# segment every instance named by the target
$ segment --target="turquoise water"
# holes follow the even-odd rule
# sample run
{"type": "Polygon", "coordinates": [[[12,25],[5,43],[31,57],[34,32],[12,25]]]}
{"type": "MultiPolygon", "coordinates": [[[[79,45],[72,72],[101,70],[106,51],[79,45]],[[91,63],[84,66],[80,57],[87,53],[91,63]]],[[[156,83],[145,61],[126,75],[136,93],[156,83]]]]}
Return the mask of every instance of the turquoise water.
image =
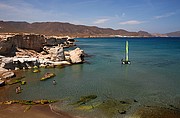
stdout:
{"type": "Polygon", "coordinates": [[[86,62],[87,63],[70,66],[60,69],[56,68],[50,69],[41,69],[41,73],[32,73],[32,70],[24,71],[25,79],[28,85],[22,86],[23,92],[17,95],[14,91],[15,87],[10,89],[7,95],[8,99],[59,99],[68,98],[72,100],[76,100],[80,97],[86,95],[94,94],[98,96],[98,100],[104,99],[107,96],[118,99],[135,99],[142,105],[168,105],[172,104],[180,107],[180,38],[92,38],[90,39],[86,38],[84,39],[77,39],[78,41],[76,44],[88,54],[89,56],[85,58],[86,62]],[[125,42],[127,39],[129,42],[129,60],[131,61],[131,65],[121,65],[121,59],[125,57],[125,42]],[[54,86],[52,83],[53,78],[42,82],[38,80],[47,72],[53,72],[57,75],[54,79],[58,84],[54,86]]]}

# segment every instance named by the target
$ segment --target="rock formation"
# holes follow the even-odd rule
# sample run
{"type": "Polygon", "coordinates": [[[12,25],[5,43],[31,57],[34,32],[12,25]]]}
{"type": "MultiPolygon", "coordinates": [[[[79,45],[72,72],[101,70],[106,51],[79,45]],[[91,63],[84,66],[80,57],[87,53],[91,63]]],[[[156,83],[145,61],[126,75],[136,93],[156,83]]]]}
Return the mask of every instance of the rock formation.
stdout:
{"type": "Polygon", "coordinates": [[[4,57],[3,56],[2,61],[0,66],[3,68],[7,69],[16,70],[17,68],[19,69],[23,69],[30,68],[34,66],[38,66],[39,64],[38,59],[36,58],[31,58],[23,57],[25,58],[10,57],[4,57]]]}
{"type": "Polygon", "coordinates": [[[79,49],[81,48],[76,48],[76,49],[69,52],[69,56],[71,63],[82,63],[84,60],[84,55],[85,55],[83,50],[79,49]]]}
{"type": "Polygon", "coordinates": [[[53,37],[46,37],[42,35],[30,34],[26,34],[20,35],[15,34],[17,35],[11,37],[5,38],[1,38],[0,43],[0,55],[4,55],[5,56],[0,56],[0,68],[2,68],[10,70],[24,69],[31,68],[35,66],[39,66],[44,65],[45,67],[47,66],[51,66],[53,67],[61,65],[68,65],[74,63],[82,63],[84,60],[84,51],[79,48],[77,48],[74,50],[68,52],[68,60],[65,56],[63,47],[75,46],[74,45],[75,40],[71,39],[72,40],[68,40],[68,38],[62,38],[62,39],[58,37],[51,38],[53,37]]]}
{"type": "Polygon", "coordinates": [[[45,52],[49,53],[52,61],[64,61],[65,59],[64,52],[62,44],[61,46],[47,47],[47,46],[43,48],[45,52]]]}
{"type": "Polygon", "coordinates": [[[15,73],[11,71],[6,71],[8,72],[4,72],[2,75],[2,78],[5,79],[11,78],[15,76],[15,73]]]}
{"type": "Polygon", "coordinates": [[[16,48],[15,44],[12,42],[14,41],[8,38],[7,39],[1,40],[0,41],[0,55],[6,55],[10,56],[15,54],[16,48]]]}
{"type": "Polygon", "coordinates": [[[43,47],[46,46],[56,46],[62,43],[63,47],[67,47],[74,46],[73,42],[72,40],[70,45],[68,39],[68,38],[51,37],[45,37],[44,35],[32,34],[17,34],[11,37],[3,38],[0,39],[0,55],[9,56],[14,56],[16,51],[16,48],[24,49],[33,50],[37,52],[39,52],[43,51],[43,47]]]}
{"type": "Polygon", "coordinates": [[[12,41],[16,46],[16,47],[24,49],[29,49],[34,50],[38,52],[42,51],[43,46],[45,43],[45,37],[42,35],[28,34],[30,35],[16,35],[12,37],[7,38],[10,40],[12,40],[12,41]]]}
{"type": "Polygon", "coordinates": [[[1,66],[3,68],[10,69],[14,69],[13,66],[14,68],[13,63],[13,59],[12,58],[8,58],[4,57],[3,59],[2,57],[1,66]]]}

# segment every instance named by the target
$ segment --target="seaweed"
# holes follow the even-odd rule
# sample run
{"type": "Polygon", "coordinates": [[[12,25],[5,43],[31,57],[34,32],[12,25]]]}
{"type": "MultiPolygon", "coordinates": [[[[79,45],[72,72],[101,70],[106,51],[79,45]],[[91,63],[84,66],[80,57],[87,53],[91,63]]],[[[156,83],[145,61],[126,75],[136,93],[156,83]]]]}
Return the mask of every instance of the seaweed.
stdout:
{"type": "Polygon", "coordinates": [[[5,101],[1,103],[4,104],[17,104],[28,105],[32,105],[41,104],[41,105],[53,103],[58,101],[56,100],[47,100],[41,99],[43,100],[35,100],[37,101],[29,100],[15,100],[5,101]]]}

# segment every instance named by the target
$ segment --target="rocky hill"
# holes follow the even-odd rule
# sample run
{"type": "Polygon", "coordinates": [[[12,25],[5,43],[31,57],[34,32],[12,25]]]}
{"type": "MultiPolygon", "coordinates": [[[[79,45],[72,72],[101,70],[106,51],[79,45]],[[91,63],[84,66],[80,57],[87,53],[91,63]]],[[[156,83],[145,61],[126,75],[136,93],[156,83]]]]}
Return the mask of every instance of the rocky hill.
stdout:
{"type": "Polygon", "coordinates": [[[172,37],[180,37],[180,31],[175,31],[177,32],[166,33],[167,36],[172,37]]]}
{"type": "Polygon", "coordinates": [[[65,35],[76,37],[81,37],[100,36],[111,36],[115,35],[122,36],[135,36],[144,37],[148,37],[153,36],[147,32],[143,31],[135,32],[129,32],[125,30],[119,29],[120,30],[116,30],[109,28],[101,28],[94,26],[75,25],[74,24],[57,22],[37,22],[33,23],[23,22],[5,21],[0,21],[0,33],[34,33],[41,34],[50,35],[67,36],[65,35]]]}

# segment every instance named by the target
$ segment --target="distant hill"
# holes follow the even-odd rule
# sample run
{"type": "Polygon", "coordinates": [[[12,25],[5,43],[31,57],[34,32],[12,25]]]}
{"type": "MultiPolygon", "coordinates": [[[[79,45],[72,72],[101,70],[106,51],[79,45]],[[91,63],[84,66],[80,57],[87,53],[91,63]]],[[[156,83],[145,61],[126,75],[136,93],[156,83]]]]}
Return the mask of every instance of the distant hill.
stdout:
{"type": "Polygon", "coordinates": [[[172,37],[180,37],[180,31],[175,31],[177,32],[166,33],[167,36],[172,37]]]}
{"type": "Polygon", "coordinates": [[[6,21],[0,21],[0,33],[33,33],[49,35],[55,35],[64,36],[69,35],[67,36],[81,37],[100,36],[110,36],[114,35],[123,36],[132,36],[147,37],[151,37],[152,35],[147,32],[143,31],[135,32],[129,32],[125,30],[122,29],[116,30],[109,28],[101,28],[94,26],[75,25],[74,24],[58,22],[38,22],[32,23],[24,22],[6,21]]]}

